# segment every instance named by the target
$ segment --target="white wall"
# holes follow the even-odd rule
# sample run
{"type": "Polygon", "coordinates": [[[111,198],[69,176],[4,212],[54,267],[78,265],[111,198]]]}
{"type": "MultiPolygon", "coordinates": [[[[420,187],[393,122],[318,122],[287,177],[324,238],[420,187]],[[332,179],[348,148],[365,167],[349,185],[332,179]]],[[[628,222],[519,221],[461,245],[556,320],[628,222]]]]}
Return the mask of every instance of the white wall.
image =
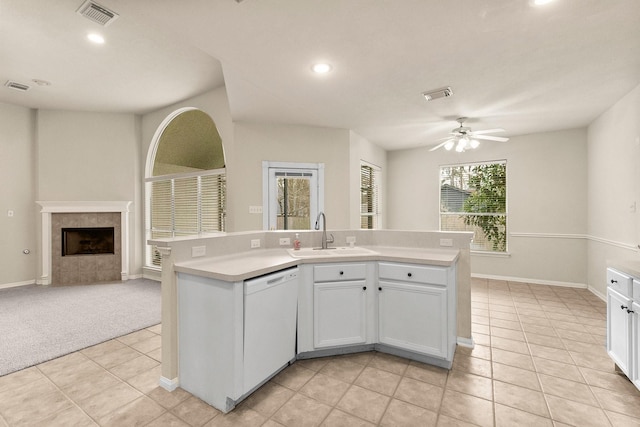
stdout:
{"type": "Polygon", "coordinates": [[[471,270],[474,276],[514,279],[538,283],[586,284],[587,210],[587,145],[585,128],[513,137],[508,143],[485,142],[476,150],[459,153],[442,150],[430,152],[425,148],[389,152],[387,186],[392,190],[387,193],[387,226],[393,229],[424,230],[437,230],[439,226],[439,169],[441,165],[497,160],[507,160],[509,257],[472,255],[471,270]]]}
{"type": "Polygon", "coordinates": [[[0,255],[0,287],[6,285],[32,283],[35,276],[37,257],[37,239],[35,223],[37,210],[34,202],[36,171],[34,167],[35,145],[35,110],[0,103],[0,182],[0,255]],[[22,252],[27,248],[32,252],[26,255],[22,252]],[[15,214],[11,217],[7,216],[10,209],[15,214]]]}
{"type": "Polygon", "coordinates": [[[588,173],[588,231],[590,236],[588,260],[589,285],[597,292],[604,295],[606,291],[605,274],[607,259],[640,259],[637,247],[640,241],[640,86],[638,86],[594,121],[588,128],[588,148],[589,152],[588,173]]]}

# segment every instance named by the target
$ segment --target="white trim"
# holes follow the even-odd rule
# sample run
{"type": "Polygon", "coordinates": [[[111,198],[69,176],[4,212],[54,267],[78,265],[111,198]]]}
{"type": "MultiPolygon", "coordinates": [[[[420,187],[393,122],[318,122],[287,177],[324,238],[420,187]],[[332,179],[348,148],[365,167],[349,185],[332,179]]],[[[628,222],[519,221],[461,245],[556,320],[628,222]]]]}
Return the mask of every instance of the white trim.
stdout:
{"type": "Polygon", "coordinates": [[[472,336],[471,338],[457,337],[457,345],[463,347],[469,348],[473,348],[475,347],[475,343],[472,336]]]}
{"type": "Polygon", "coordinates": [[[538,233],[516,232],[509,233],[511,237],[536,238],[547,238],[570,239],[589,239],[589,235],[579,234],[572,234],[550,233],[538,233]]]}
{"type": "Polygon", "coordinates": [[[41,230],[41,275],[35,282],[40,285],[50,285],[52,280],[51,273],[52,256],[51,249],[52,242],[51,233],[51,215],[54,213],[85,213],[108,212],[121,212],[121,280],[125,281],[129,279],[129,251],[130,247],[129,216],[131,201],[35,201],[42,207],[41,212],[42,229],[41,230]]]}
{"type": "Polygon", "coordinates": [[[324,171],[325,167],[324,163],[308,163],[288,162],[262,161],[262,190],[263,230],[269,230],[274,222],[275,213],[270,211],[271,206],[270,197],[274,193],[275,189],[271,187],[275,185],[272,179],[272,174],[274,170],[293,171],[303,170],[312,172],[311,184],[315,182],[315,187],[310,187],[310,216],[311,226],[313,223],[313,219],[317,216],[319,212],[324,211],[324,171]]]}
{"type": "Polygon", "coordinates": [[[475,278],[497,280],[532,284],[536,284],[552,286],[565,287],[588,289],[588,285],[581,283],[567,282],[563,282],[547,280],[528,278],[517,277],[507,276],[491,275],[481,274],[471,274],[471,278],[475,278]]]}
{"type": "Polygon", "coordinates": [[[177,378],[171,379],[161,376],[159,380],[159,386],[170,392],[171,392],[178,388],[179,384],[179,382],[177,378]]]}
{"type": "Polygon", "coordinates": [[[17,282],[2,284],[0,284],[0,289],[10,288],[23,286],[35,284],[37,282],[34,280],[29,280],[27,281],[17,282]]]}
{"type": "Polygon", "coordinates": [[[590,286],[589,285],[588,290],[599,298],[604,302],[606,303],[607,301],[606,295],[604,294],[603,294],[596,289],[590,286]]]}
{"type": "Polygon", "coordinates": [[[540,238],[563,239],[569,239],[586,240],[591,242],[595,242],[630,250],[637,251],[638,247],[634,244],[626,243],[591,235],[583,234],[573,234],[551,233],[514,232],[510,232],[510,237],[531,238],[540,238]]]}

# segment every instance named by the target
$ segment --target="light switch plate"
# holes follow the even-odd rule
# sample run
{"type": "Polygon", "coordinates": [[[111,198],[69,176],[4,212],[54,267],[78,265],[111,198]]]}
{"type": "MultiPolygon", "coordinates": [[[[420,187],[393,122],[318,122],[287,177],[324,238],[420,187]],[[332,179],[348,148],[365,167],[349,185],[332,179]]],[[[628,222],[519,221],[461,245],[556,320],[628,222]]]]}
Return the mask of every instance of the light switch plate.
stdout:
{"type": "Polygon", "coordinates": [[[192,257],[201,257],[206,255],[206,246],[196,246],[192,247],[192,257]]]}
{"type": "Polygon", "coordinates": [[[261,245],[260,240],[261,239],[252,239],[251,242],[251,248],[260,248],[261,245]]]}
{"type": "Polygon", "coordinates": [[[290,238],[280,238],[279,241],[279,245],[282,246],[286,246],[290,245],[290,238]]]}
{"type": "Polygon", "coordinates": [[[440,239],[440,246],[447,247],[452,247],[453,245],[453,240],[451,239],[440,239]]]}

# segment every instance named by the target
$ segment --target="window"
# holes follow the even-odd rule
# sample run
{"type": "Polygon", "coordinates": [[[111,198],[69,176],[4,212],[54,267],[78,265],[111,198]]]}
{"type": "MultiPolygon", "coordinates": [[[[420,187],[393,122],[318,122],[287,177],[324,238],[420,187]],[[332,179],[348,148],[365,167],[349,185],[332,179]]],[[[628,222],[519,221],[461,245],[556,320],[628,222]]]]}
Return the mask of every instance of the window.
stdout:
{"type": "Polygon", "coordinates": [[[324,164],[269,162],[264,161],[263,166],[263,204],[266,208],[263,218],[264,229],[277,230],[307,230],[311,229],[319,212],[323,209],[323,190],[324,164]]]}
{"type": "Polygon", "coordinates": [[[507,223],[506,196],[507,192],[506,169],[506,161],[491,162],[460,165],[444,166],[440,168],[440,231],[473,231],[474,235],[471,250],[494,252],[507,252],[507,223]]]}
{"type": "MultiPolygon", "coordinates": [[[[145,183],[146,205],[146,230],[148,239],[163,238],[221,231],[225,231],[226,175],[224,153],[221,139],[214,122],[206,113],[191,107],[173,112],[159,128],[148,153],[145,183]]],[[[161,266],[161,256],[156,247],[148,244],[146,252],[146,267],[157,268],[161,266]]]]}
{"type": "Polygon", "coordinates": [[[362,162],[360,170],[361,194],[361,229],[376,229],[380,227],[380,208],[379,191],[380,171],[379,167],[362,162]]]}

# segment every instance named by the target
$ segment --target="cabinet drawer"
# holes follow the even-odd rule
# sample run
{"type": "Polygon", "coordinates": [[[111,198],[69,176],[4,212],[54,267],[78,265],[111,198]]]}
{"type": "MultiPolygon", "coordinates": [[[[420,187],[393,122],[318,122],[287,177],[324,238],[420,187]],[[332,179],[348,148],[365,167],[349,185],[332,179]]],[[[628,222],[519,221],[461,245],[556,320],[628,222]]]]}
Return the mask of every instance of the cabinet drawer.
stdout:
{"type": "Polygon", "coordinates": [[[320,265],[314,266],[314,282],[321,282],[345,280],[356,280],[365,279],[366,275],[366,264],[354,264],[350,263],[348,264],[340,264],[320,265]]]}
{"type": "Polygon", "coordinates": [[[632,297],[632,278],[623,273],[613,269],[607,268],[607,286],[610,288],[627,297],[632,297]]]}
{"type": "Polygon", "coordinates": [[[447,285],[447,269],[442,267],[424,266],[410,264],[382,263],[379,263],[379,278],[384,279],[408,282],[425,283],[443,285],[447,285]]]}
{"type": "Polygon", "coordinates": [[[637,301],[640,301],[640,280],[633,279],[632,292],[632,298],[637,301]]]}

